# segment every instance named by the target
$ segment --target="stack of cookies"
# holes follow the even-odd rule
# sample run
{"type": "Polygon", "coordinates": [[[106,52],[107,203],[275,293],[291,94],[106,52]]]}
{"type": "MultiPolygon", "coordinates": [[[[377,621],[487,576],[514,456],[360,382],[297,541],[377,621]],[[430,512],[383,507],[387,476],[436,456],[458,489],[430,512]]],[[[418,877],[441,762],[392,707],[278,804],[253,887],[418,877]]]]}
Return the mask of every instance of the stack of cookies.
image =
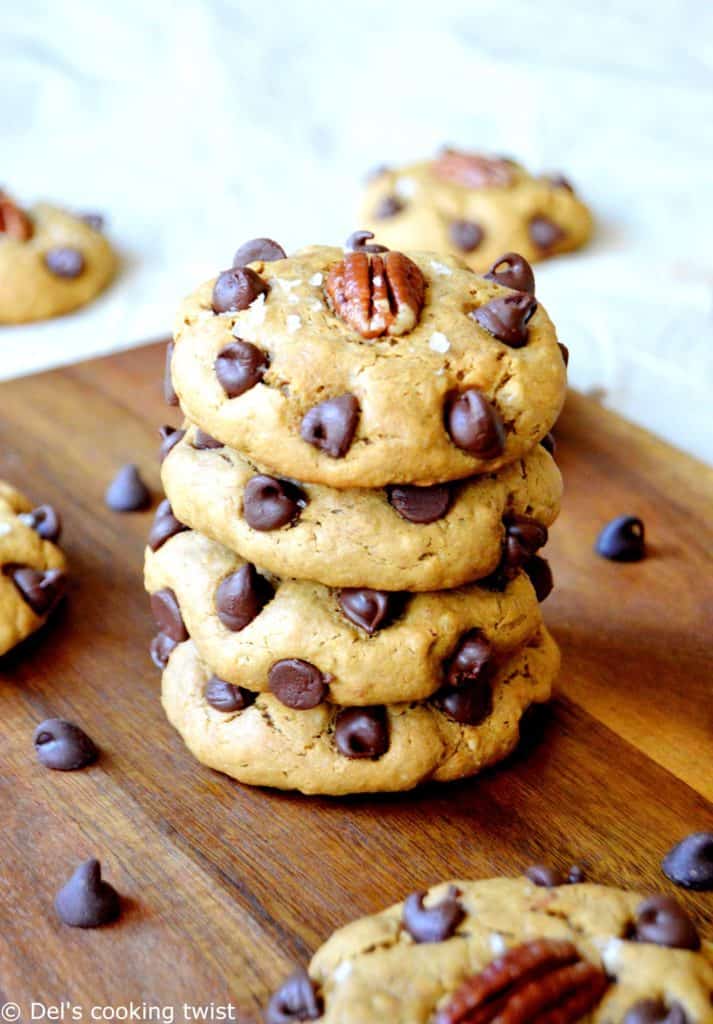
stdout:
{"type": "Polygon", "coordinates": [[[447,780],[470,775],[508,755],[518,740],[520,718],[530,705],[548,699],[560,659],[538,607],[553,585],[547,563],[539,554],[560,506],[561,478],[551,454],[550,430],[560,411],[566,388],[565,352],[544,309],[537,303],[531,267],[511,252],[480,278],[455,258],[389,251],[357,231],[343,250],[315,245],[288,258],[277,243],[261,238],[240,247],[232,267],[185,300],[168,353],[166,398],[183,409],[184,429],[163,428],[162,477],[167,498],[157,512],[146,555],[146,584],[159,630],[151,650],[163,673],[163,706],[197,759],[244,782],[320,794],[404,790],[430,779],[447,780]]]}

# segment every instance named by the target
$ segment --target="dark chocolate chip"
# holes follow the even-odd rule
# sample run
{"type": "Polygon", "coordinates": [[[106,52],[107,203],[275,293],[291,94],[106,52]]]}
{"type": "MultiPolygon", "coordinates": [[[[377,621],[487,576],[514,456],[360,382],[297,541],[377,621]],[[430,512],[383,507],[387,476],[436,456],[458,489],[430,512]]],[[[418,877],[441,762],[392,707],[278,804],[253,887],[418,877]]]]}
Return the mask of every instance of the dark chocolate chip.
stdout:
{"type": "Polygon", "coordinates": [[[455,444],[462,449],[482,459],[494,459],[501,455],[505,448],[505,428],[499,413],[486,397],[478,389],[470,388],[464,392],[453,395],[447,400],[445,414],[446,429],[455,444]]]}
{"type": "Polygon", "coordinates": [[[241,630],[250,623],[273,597],[274,591],[268,580],[257,572],[254,565],[246,563],[238,570],[222,580],[216,591],[215,602],[216,612],[220,620],[227,629],[236,632],[241,630]]]}
{"type": "Polygon", "coordinates": [[[82,221],[95,231],[101,233],[105,226],[105,217],[101,214],[94,212],[87,212],[79,215],[81,221],[82,221]]]}
{"type": "Polygon", "coordinates": [[[71,771],[78,770],[96,761],[99,755],[99,751],[89,736],[77,725],[61,719],[49,719],[38,725],[34,733],[33,741],[39,760],[45,767],[60,771],[71,771]]]}
{"type": "Polygon", "coordinates": [[[389,251],[387,247],[376,243],[368,244],[370,240],[374,238],[374,233],[366,230],[357,230],[350,235],[347,239],[344,247],[346,252],[354,252],[381,253],[389,251]]]}
{"type": "Polygon", "coordinates": [[[233,257],[233,267],[238,268],[257,261],[268,262],[286,259],[286,253],[282,247],[272,239],[266,238],[257,238],[249,241],[240,246],[233,257]]]}
{"type": "Polygon", "coordinates": [[[269,690],[286,706],[294,709],[303,710],[314,708],[325,699],[328,689],[324,676],[315,665],[301,659],[284,659],[276,662],[271,666],[268,675],[269,690]]]}
{"type": "Polygon", "coordinates": [[[54,507],[48,504],[42,504],[30,512],[20,514],[19,518],[38,534],[41,539],[56,543],[61,535],[62,526],[61,519],[54,507]]]}
{"type": "Polygon", "coordinates": [[[396,593],[365,588],[344,588],[339,592],[338,601],[343,612],[350,621],[371,635],[388,624],[393,618],[400,604],[400,595],[396,593]]]}
{"type": "Polygon", "coordinates": [[[169,425],[165,425],[159,428],[159,434],[161,438],[161,442],[159,452],[159,461],[162,463],[173,448],[182,440],[185,435],[186,431],[169,425]]]}
{"type": "Polygon", "coordinates": [[[148,545],[154,552],[160,549],[164,543],[177,534],[189,529],[175,517],[168,500],[164,499],[157,508],[154,519],[148,538],[148,545]]]}
{"type": "Polygon", "coordinates": [[[273,995],[268,1004],[265,1015],[265,1024],[295,1024],[299,1022],[319,1019],[322,1015],[323,1003],[318,993],[317,986],[303,969],[297,969],[273,995]]]}
{"type": "Polygon", "coordinates": [[[135,464],[127,464],[121,467],[105,492],[105,503],[113,511],[123,513],[142,510],[148,507],[151,502],[151,494],[141,477],[138,468],[135,464]]]}
{"type": "Polygon", "coordinates": [[[457,898],[460,893],[451,885],[446,895],[440,902],[429,907],[424,906],[425,891],[417,892],[408,896],[404,903],[402,915],[403,926],[417,943],[430,943],[443,941],[451,937],[465,916],[465,912],[457,898]]]}
{"type": "Polygon", "coordinates": [[[460,724],[473,726],[481,724],[492,712],[492,691],[488,682],[480,681],[476,683],[455,687],[447,685],[440,688],[435,695],[433,699],[435,706],[442,712],[460,724]]]}
{"type": "Polygon", "coordinates": [[[538,602],[543,603],[552,591],[554,586],[554,582],[552,572],[547,560],[538,555],[534,555],[523,563],[522,568],[529,578],[535,591],[538,602]]]}
{"type": "Polygon", "coordinates": [[[380,705],[367,707],[352,707],[343,709],[338,713],[335,723],[335,743],[340,753],[350,759],[377,758],[383,755],[389,749],[389,726],[385,708],[380,705]]]}
{"type": "Polygon", "coordinates": [[[243,509],[245,520],[251,528],[262,531],[277,529],[295,521],[307,503],[304,493],[294,484],[266,475],[255,475],[245,484],[243,499],[243,509]]]}
{"type": "Polygon", "coordinates": [[[69,247],[57,247],[45,252],[44,262],[48,270],[56,276],[65,279],[76,279],[84,272],[86,264],[83,254],[77,249],[69,247]]]}
{"type": "Polygon", "coordinates": [[[583,869],[580,865],[572,865],[568,873],[567,880],[567,884],[581,884],[585,879],[585,873],[583,869]]]}
{"type": "Polygon", "coordinates": [[[241,340],[236,340],[221,351],[215,361],[215,370],[217,378],[228,398],[236,398],[252,388],[262,380],[269,367],[269,358],[266,353],[251,343],[241,340]]]}
{"type": "Polygon", "coordinates": [[[58,894],[55,901],[55,908],[62,922],[72,927],[87,928],[96,928],[116,920],[121,913],[121,903],[119,895],[115,889],[101,878],[101,863],[93,858],[80,865],[58,894]]]}
{"type": "Polygon", "coordinates": [[[241,711],[253,704],[256,698],[256,694],[249,690],[232,684],[214,675],[208,680],[204,690],[204,696],[207,703],[216,710],[226,713],[241,711]]]}
{"type": "Polygon", "coordinates": [[[387,219],[399,213],[405,208],[405,204],[395,195],[387,195],[380,200],[373,212],[374,218],[378,220],[387,219]]]}
{"type": "Polygon", "coordinates": [[[521,348],[527,343],[529,334],[528,324],[537,309],[537,301],[526,292],[517,292],[493,299],[469,314],[476,322],[496,338],[512,348],[521,348]]]}
{"type": "Polygon", "coordinates": [[[484,231],[477,223],[467,220],[455,220],[450,223],[448,231],[450,240],[455,247],[460,251],[468,253],[474,251],[482,243],[484,236],[484,231]]]}
{"type": "Polygon", "coordinates": [[[642,560],[646,554],[644,523],[637,517],[622,515],[612,520],[603,528],[598,537],[595,549],[597,554],[605,558],[621,562],[632,562],[642,560]]]}
{"type": "Polygon", "coordinates": [[[352,394],[347,393],[335,398],[326,400],[311,408],[305,415],[301,424],[301,435],[304,440],[333,458],[342,458],[350,448],[356,431],[360,413],[360,407],[357,398],[352,394]]]}
{"type": "Polygon", "coordinates": [[[169,588],[164,588],[150,595],[151,610],[156,623],[161,633],[178,643],[188,640],[188,633],[185,626],[178,601],[173,590],[169,588]]]}
{"type": "Polygon", "coordinates": [[[680,1003],[673,1001],[668,1008],[661,998],[652,998],[638,1001],[629,1008],[623,1020],[623,1024],[688,1024],[688,1019],[680,1003]]]}
{"type": "Polygon", "coordinates": [[[472,629],[461,637],[455,650],[447,663],[445,671],[445,678],[448,685],[455,687],[460,687],[486,679],[492,669],[492,646],[479,629],[472,629]]]}
{"type": "Polygon", "coordinates": [[[38,617],[43,617],[49,614],[65,593],[67,582],[67,576],[64,571],[56,569],[40,571],[27,567],[11,567],[7,570],[15,586],[25,601],[38,617]]]}
{"type": "Polygon", "coordinates": [[[165,668],[171,654],[177,645],[175,640],[163,633],[158,633],[153,639],[150,646],[150,652],[151,658],[155,666],[162,670],[165,668]]]}
{"type": "Polygon", "coordinates": [[[217,314],[247,309],[258,296],[269,292],[269,286],[256,272],[247,267],[235,267],[221,273],[215,283],[212,295],[212,310],[217,314]]]}
{"type": "Polygon", "coordinates": [[[566,369],[569,364],[570,355],[568,347],[562,343],[558,341],[558,347],[560,350],[565,367],[566,369]]]}
{"type": "Polygon", "coordinates": [[[551,888],[565,884],[565,879],[561,873],[554,868],[543,864],[536,864],[527,868],[523,874],[538,887],[551,888]]]}
{"type": "Polygon", "coordinates": [[[529,236],[534,245],[539,249],[545,251],[554,247],[565,238],[565,231],[558,225],[549,218],[544,215],[536,215],[530,219],[528,227],[529,236]]]}
{"type": "Polygon", "coordinates": [[[522,567],[541,548],[545,545],[548,539],[548,528],[531,517],[519,514],[510,514],[504,521],[506,536],[501,568],[507,571],[512,572],[522,567]]]}
{"type": "Polygon", "coordinates": [[[556,440],[552,432],[548,432],[539,442],[541,445],[550,455],[555,456],[557,447],[556,440]]]}
{"type": "Polygon", "coordinates": [[[163,393],[165,402],[171,406],[177,406],[179,403],[179,399],[173,385],[171,367],[172,369],[172,361],[175,345],[173,341],[169,341],[166,347],[163,383],[163,393]]]}
{"type": "Polygon", "coordinates": [[[671,849],[662,862],[662,868],[665,875],[676,884],[689,889],[704,891],[713,891],[713,832],[698,832],[689,835],[671,849]]]}
{"type": "Polygon", "coordinates": [[[192,443],[193,448],[200,450],[210,450],[224,447],[223,443],[210,435],[199,428],[196,428],[192,443]]]}
{"type": "Polygon", "coordinates": [[[427,487],[421,487],[406,485],[393,485],[387,488],[387,495],[389,502],[402,518],[410,522],[420,524],[428,524],[443,518],[449,510],[452,500],[452,489],[447,485],[435,485],[427,487]]]}
{"type": "Polygon", "coordinates": [[[535,281],[534,274],[530,265],[526,259],[517,253],[508,252],[498,259],[484,276],[488,279],[493,280],[505,287],[521,292],[527,293],[534,296],[535,292],[535,281]]]}
{"type": "Polygon", "coordinates": [[[637,908],[633,936],[636,941],[655,944],[672,948],[695,950],[700,949],[700,939],[695,925],[685,910],[671,897],[664,895],[654,895],[643,901],[637,908]]]}

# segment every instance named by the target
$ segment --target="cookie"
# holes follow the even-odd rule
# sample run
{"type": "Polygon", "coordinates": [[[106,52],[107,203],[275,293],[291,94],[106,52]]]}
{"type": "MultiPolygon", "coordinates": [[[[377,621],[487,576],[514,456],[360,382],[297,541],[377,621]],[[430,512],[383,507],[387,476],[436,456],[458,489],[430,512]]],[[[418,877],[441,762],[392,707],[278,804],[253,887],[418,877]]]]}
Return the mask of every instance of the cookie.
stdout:
{"type": "Polygon", "coordinates": [[[521,165],[513,161],[454,150],[444,150],[434,159],[395,169],[383,169],[367,183],[359,222],[374,232],[379,242],[394,248],[429,250],[455,254],[476,271],[485,272],[504,252],[513,251],[533,262],[582,247],[589,239],[594,228],[589,210],[562,176],[533,176],[521,165]]]}
{"type": "Polygon", "coordinates": [[[63,595],[66,587],[66,560],[55,542],[59,539],[61,528],[59,517],[51,506],[45,505],[34,508],[18,491],[0,480],[0,657],[43,625],[63,595]]]}
{"type": "Polygon", "coordinates": [[[710,1024],[713,1019],[713,945],[699,938],[695,924],[670,897],[645,898],[634,893],[589,883],[542,889],[523,877],[442,883],[372,916],[357,920],[340,929],[316,952],[307,972],[299,970],[271,998],[265,1016],[266,1024],[288,1021],[320,1020],[325,1024],[462,1024],[510,1020],[535,1024],[555,1020],[563,1024],[650,1024],[656,1022],[710,1024]]]}
{"type": "Polygon", "coordinates": [[[167,716],[199,761],[242,782],[316,794],[335,794],[406,790],[429,780],[445,781],[471,775],[507,756],[518,742],[520,718],[530,704],[548,700],[559,663],[559,651],[544,629],[500,665],[490,682],[491,699],[479,724],[462,725],[432,702],[341,708],[327,701],[302,709],[288,707],[273,694],[260,694],[252,702],[250,692],[228,691],[201,659],[192,640],[177,644],[170,654],[163,675],[163,703],[167,716]]]}
{"type": "Polygon", "coordinates": [[[467,677],[485,688],[497,666],[536,633],[541,624],[536,595],[527,576],[520,572],[501,592],[472,586],[447,591],[417,594],[389,593],[367,590],[332,590],[319,584],[261,575],[254,567],[224,547],[191,531],[177,534],[154,552],[146,549],[145,584],[149,594],[172,593],[185,631],[192,639],[202,659],[219,678],[252,691],[269,691],[272,665],[294,659],[313,665],[328,683],[325,699],[341,705],[365,705],[420,700],[430,697],[451,678],[458,675],[469,640],[478,639],[474,665],[468,666],[467,677]]]}
{"type": "Polygon", "coordinates": [[[90,221],[46,203],[38,203],[25,213],[4,193],[0,192],[0,323],[17,324],[59,316],[85,305],[101,292],[115,274],[117,262],[113,249],[105,237],[90,221]]]}
{"type": "Polygon", "coordinates": [[[565,362],[551,320],[532,295],[474,275],[455,258],[419,253],[349,251],[315,245],[285,259],[235,268],[206,283],[184,301],[177,319],[171,366],[172,385],[188,420],[274,474],[339,488],[375,488],[393,484],[429,485],[493,471],[520,458],[550,431],[563,403],[566,384],[565,362]]]}

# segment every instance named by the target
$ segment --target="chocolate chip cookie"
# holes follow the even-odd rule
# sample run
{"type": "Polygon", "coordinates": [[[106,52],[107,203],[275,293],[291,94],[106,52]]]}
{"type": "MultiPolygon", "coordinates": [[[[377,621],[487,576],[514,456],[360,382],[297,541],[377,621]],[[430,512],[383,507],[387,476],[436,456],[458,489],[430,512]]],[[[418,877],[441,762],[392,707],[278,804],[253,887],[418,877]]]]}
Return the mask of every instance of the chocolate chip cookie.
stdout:
{"type": "Polygon", "coordinates": [[[504,252],[513,251],[533,262],[579,248],[589,240],[593,227],[591,213],[562,174],[533,176],[520,163],[507,159],[445,148],[435,159],[396,169],[385,168],[372,176],[367,184],[361,210],[360,222],[376,234],[378,241],[390,247],[456,254],[474,270],[484,273],[504,252]]]}
{"type": "Polygon", "coordinates": [[[474,881],[455,881],[410,894],[403,902],[340,928],[315,954],[307,971],[299,968],[268,1001],[265,1024],[314,1020],[344,1024],[484,1024],[509,1021],[609,1024],[709,1024],[713,1019],[713,944],[703,940],[693,919],[669,896],[648,896],[588,883],[544,889],[521,877],[474,881]]]}
{"type": "Polygon", "coordinates": [[[65,557],[56,544],[60,537],[61,525],[57,512],[48,504],[34,508],[26,498],[8,484],[0,481],[0,657],[43,625],[64,594],[67,580],[65,557]]]}

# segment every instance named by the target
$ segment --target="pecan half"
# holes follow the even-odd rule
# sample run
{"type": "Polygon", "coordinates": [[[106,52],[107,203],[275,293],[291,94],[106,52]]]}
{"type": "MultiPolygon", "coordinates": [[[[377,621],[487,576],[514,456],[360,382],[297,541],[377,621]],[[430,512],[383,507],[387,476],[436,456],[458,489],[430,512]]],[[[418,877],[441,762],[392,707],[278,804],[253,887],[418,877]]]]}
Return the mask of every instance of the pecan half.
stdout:
{"type": "Polygon", "coordinates": [[[14,202],[6,193],[0,191],[0,234],[5,234],[10,238],[19,241],[25,241],[32,237],[33,231],[32,223],[29,218],[14,202]]]}
{"type": "Polygon", "coordinates": [[[472,188],[480,188],[496,186],[508,186],[513,183],[515,175],[514,166],[507,160],[446,148],[432,164],[432,170],[437,177],[450,182],[472,188]]]}
{"type": "Polygon", "coordinates": [[[402,335],[413,329],[418,321],[424,304],[426,282],[418,266],[402,253],[392,251],[376,254],[363,251],[348,252],[331,270],[326,281],[326,290],[335,312],[366,340],[385,335],[402,335]]]}
{"type": "Polygon", "coordinates": [[[513,948],[490,964],[479,974],[467,980],[435,1017],[435,1024],[574,1024],[599,1003],[609,983],[604,971],[581,958],[577,948],[567,940],[537,939],[513,948]]]}

